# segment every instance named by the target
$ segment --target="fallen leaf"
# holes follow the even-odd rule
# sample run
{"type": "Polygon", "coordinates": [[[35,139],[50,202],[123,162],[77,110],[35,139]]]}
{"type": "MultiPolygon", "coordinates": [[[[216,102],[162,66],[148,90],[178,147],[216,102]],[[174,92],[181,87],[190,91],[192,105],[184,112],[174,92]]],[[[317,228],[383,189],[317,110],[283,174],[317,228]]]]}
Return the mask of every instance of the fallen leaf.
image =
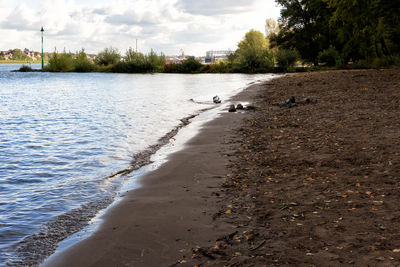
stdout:
{"type": "Polygon", "coordinates": [[[226,213],[227,214],[231,214],[231,210],[230,209],[226,210],[225,214],[226,213]]]}

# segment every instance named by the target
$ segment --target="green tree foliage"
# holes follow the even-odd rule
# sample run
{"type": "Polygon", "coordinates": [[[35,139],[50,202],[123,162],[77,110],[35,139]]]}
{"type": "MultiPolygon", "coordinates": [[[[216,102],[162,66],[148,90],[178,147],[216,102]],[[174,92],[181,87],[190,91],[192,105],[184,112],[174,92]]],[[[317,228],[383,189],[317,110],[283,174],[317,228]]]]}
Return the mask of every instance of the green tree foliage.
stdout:
{"type": "Polygon", "coordinates": [[[329,4],[329,7],[334,11],[330,21],[331,27],[337,29],[337,39],[343,47],[343,56],[347,59],[351,58],[356,59],[365,59],[370,62],[375,58],[385,57],[391,55],[400,51],[400,2],[391,0],[323,0],[329,4]]]}
{"type": "MultiPolygon", "coordinates": [[[[364,60],[369,63],[390,62],[395,62],[400,55],[400,1],[384,0],[275,0],[282,6],[280,22],[280,33],[271,37],[271,46],[277,46],[281,48],[296,48],[300,53],[302,58],[316,65],[324,56],[326,61],[329,53],[331,58],[335,49],[341,58],[337,59],[335,64],[342,62],[364,60]]],[[[333,61],[323,62],[332,65],[333,61]]]]}
{"type": "Polygon", "coordinates": [[[300,59],[300,56],[297,50],[295,49],[279,49],[276,54],[276,56],[275,56],[278,67],[282,69],[283,71],[287,71],[294,67],[295,63],[300,59]]]}
{"type": "Polygon", "coordinates": [[[341,64],[341,59],[339,54],[337,50],[332,46],[329,47],[329,48],[320,52],[318,56],[318,61],[327,65],[328,66],[332,67],[333,66],[340,66],[341,64]]]}
{"type": "Polygon", "coordinates": [[[62,53],[58,53],[55,49],[55,52],[51,55],[50,55],[48,64],[46,65],[45,70],[52,72],[66,72],[73,71],[74,67],[73,58],[71,53],[66,53],[65,51],[62,53]]]}
{"type": "Polygon", "coordinates": [[[14,49],[13,52],[12,60],[26,60],[27,58],[27,56],[23,53],[21,49],[14,49]]]}
{"type": "Polygon", "coordinates": [[[191,57],[189,57],[182,62],[180,63],[167,64],[165,68],[165,72],[174,73],[198,73],[202,71],[202,69],[203,65],[197,60],[191,57]]]}
{"type": "Polygon", "coordinates": [[[89,59],[88,59],[87,55],[84,51],[84,49],[82,49],[76,56],[73,60],[74,71],[79,72],[90,72],[95,70],[95,66],[93,62],[89,59]]]}
{"type": "Polygon", "coordinates": [[[121,60],[121,56],[118,50],[112,47],[108,48],[106,48],[101,52],[97,55],[96,61],[96,65],[97,64],[101,66],[106,66],[113,65],[117,63],[121,60]]]}
{"type": "Polygon", "coordinates": [[[165,66],[166,62],[165,57],[162,53],[159,57],[153,50],[148,55],[144,55],[141,53],[137,52],[130,47],[127,51],[125,56],[123,60],[114,65],[111,69],[112,72],[129,73],[137,73],[156,72],[160,72],[164,71],[165,66]]]}
{"type": "Polygon", "coordinates": [[[227,73],[231,72],[231,64],[228,62],[227,62],[220,61],[213,64],[209,64],[202,66],[202,72],[207,73],[227,73]]]}
{"type": "Polygon", "coordinates": [[[153,72],[160,72],[164,70],[165,69],[166,59],[164,54],[161,54],[159,57],[152,49],[150,53],[148,56],[148,61],[151,67],[153,72]]]}
{"type": "Polygon", "coordinates": [[[233,64],[242,71],[246,72],[250,72],[265,71],[272,68],[273,64],[273,59],[272,55],[269,51],[266,38],[260,31],[251,30],[247,32],[243,40],[238,44],[238,48],[229,60],[232,60],[233,64]]]}
{"type": "Polygon", "coordinates": [[[321,0],[276,0],[277,3],[282,6],[280,20],[280,26],[281,30],[278,36],[273,39],[280,47],[288,49],[289,48],[295,48],[299,51],[302,58],[303,59],[316,65],[319,51],[328,48],[332,41],[332,38],[329,26],[329,22],[332,12],[328,7],[327,3],[321,0]]]}
{"type": "Polygon", "coordinates": [[[126,55],[123,62],[118,63],[121,64],[125,64],[128,71],[125,72],[128,72],[134,73],[145,72],[150,72],[152,69],[147,57],[143,54],[138,52],[136,52],[131,48],[129,48],[126,53],[126,55]]]}
{"type": "Polygon", "coordinates": [[[26,65],[22,65],[19,70],[21,72],[30,72],[34,70],[30,67],[32,66],[26,65]]]}

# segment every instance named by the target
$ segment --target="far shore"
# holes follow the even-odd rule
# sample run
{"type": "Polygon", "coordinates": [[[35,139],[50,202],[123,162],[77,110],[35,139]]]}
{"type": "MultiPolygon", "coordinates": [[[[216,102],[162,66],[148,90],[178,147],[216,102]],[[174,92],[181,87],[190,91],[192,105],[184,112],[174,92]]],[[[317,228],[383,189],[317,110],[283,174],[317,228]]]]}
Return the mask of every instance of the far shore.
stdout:
{"type": "MultiPolygon", "coordinates": [[[[29,64],[27,65],[32,64],[41,64],[41,61],[14,61],[0,60],[0,64],[29,64]]],[[[45,63],[47,63],[46,61],[45,63]]]]}

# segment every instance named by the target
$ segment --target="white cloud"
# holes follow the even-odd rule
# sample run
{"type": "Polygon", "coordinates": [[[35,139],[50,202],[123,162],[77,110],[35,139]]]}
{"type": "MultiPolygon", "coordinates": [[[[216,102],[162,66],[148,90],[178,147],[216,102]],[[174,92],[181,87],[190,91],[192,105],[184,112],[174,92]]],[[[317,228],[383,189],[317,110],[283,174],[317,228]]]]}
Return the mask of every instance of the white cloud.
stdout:
{"type": "Polygon", "coordinates": [[[234,48],[247,31],[253,28],[264,32],[265,19],[269,17],[277,18],[280,13],[273,0],[167,0],[115,0],[111,1],[101,0],[24,0],[8,1],[0,0],[0,34],[7,37],[6,41],[0,43],[0,50],[5,50],[11,48],[21,48],[40,49],[40,28],[42,24],[45,29],[45,51],[51,51],[56,47],[60,50],[65,49],[75,51],[84,47],[88,52],[96,53],[108,46],[118,47],[123,53],[127,48],[135,46],[135,39],[139,39],[139,50],[147,53],[152,48],[159,52],[167,54],[177,54],[180,48],[184,49],[187,54],[204,55],[207,50],[234,48]]]}
{"type": "Polygon", "coordinates": [[[237,14],[242,12],[246,12],[254,8],[257,0],[234,0],[236,1],[228,0],[204,0],[200,1],[196,0],[179,0],[178,6],[182,8],[186,12],[193,14],[199,14],[207,16],[213,15],[226,14],[237,14]]]}
{"type": "Polygon", "coordinates": [[[1,23],[0,26],[1,28],[6,29],[20,31],[34,30],[37,25],[36,21],[31,19],[34,18],[39,14],[33,10],[29,8],[24,4],[21,4],[12,10],[5,18],[1,23]]]}

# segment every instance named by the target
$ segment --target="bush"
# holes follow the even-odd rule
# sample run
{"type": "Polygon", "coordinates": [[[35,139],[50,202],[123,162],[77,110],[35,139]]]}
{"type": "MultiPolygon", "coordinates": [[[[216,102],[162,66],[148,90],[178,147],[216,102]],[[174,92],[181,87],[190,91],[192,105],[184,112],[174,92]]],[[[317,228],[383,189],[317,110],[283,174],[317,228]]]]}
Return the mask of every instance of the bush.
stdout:
{"type": "Polygon", "coordinates": [[[234,62],[232,66],[232,72],[242,72],[249,73],[266,72],[270,71],[273,67],[273,57],[269,50],[265,49],[264,50],[256,51],[248,50],[250,51],[243,51],[237,54],[237,58],[234,62]]]}
{"type": "Polygon", "coordinates": [[[279,68],[280,68],[284,71],[286,71],[293,67],[294,67],[295,63],[300,59],[300,56],[298,51],[294,49],[279,49],[275,56],[276,61],[279,68]]]}
{"type": "Polygon", "coordinates": [[[199,61],[195,59],[190,57],[183,61],[181,65],[182,68],[181,69],[183,73],[193,73],[201,71],[202,65],[199,61]]]}
{"type": "Polygon", "coordinates": [[[21,72],[29,72],[33,71],[31,67],[31,66],[26,65],[22,65],[19,70],[21,72]]]}
{"type": "Polygon", "coordinates": [[[74,71],[79,72],[91,72],[95,70],[95,66],[93,62],[89,59],[88,59],[86,54],[82,48],[82,51],[79,52],[73,61],[74,69],[74,71]]]}
{"type": "Polygon", "coordinates": [[[400,67],[400,55],[390,55],[392,56],[388,56],[386,57],[387,63],[391,66],[400,67]]]}
{"type": "Polygon", "coordinates": [[[121,56],[117,49],[110,47],[111,48],[106,48],[101,52],[97,55],[96,61],[95,61],[97,65],[104,66],[113,65],[119,62],[121,58],[121,56]]]}
{"type": "Polygon", "coordinates": [[[391,56],[386,56],[382,58],[375,58],[372,64],[373,66],[378,68],[381,67],[400,67],[400,56],[396,55],[389,55],[391,56]]]}
{"type": "Polygon", "coordinates": [[[166,62],[165,57],[162,53],[159,57],[153,50],[149,55],[145,55],[136,52],[132,49],[130,47],[127,51],[123,61],[121,61],[112,66],[111,71],[121,73],[135,73],[156,72],[160,72],[164,71],[166,62]]]}
{"type": "Polygon", "coordinates": [[[201,72],[202,68],[203,65],[197,60],[193,58],[187,58],[181,63],[169,64],[165,66],[165,72],[182,73],[196,73],[201,72]]]}
{"type": "Polygon", "coordinates": [[[72,55],[71,53],[66,53],[65,51],[62,53],[57,53],[57,51],[56,51],[50,56],[49,61],[49,63],[47,64],[45,68],[47,71],[56,72],[68,72],[73,70],[74,68],[73,60],[72,55]]]}
{"type": "Polygon", "coordinates": [[[118,62],[112,69],[113,72],[126,73],[139,73],[148,72],[151,70],[151,66],[148,63],[147,57],[141,53],[136,52],[131,48],[130,47],[127,51],[123,61],[118,62]]]}
{"type": "Polygon", "coordinates": [[[318,62],[320,63],[324,63],[328,66],[331,67],[336,66],[340,67],[342,64],[343,66],[342,61],[338,52],[333,46],[328,47],[330,48],[324,50],[319,53],[318,58],[318,62]]]}
{"type": "Polygon", "coordinates": [[[356,62],[352,67],[355,69],[370,69],[371,67],[371,66],[368,62],[367,60],[360,60],[356,62]]]}
{"type": "Polygon", "coordinates": [[[230,64],[226,62],[222,62],[223,61],[219,62],[216,62],[218,63],[205,65],[202,68],[202,72],[209,73],[229,73],[230,71],[230,64]]]}
{"type": "Polygon", "coordinates": [[[165,66],[166,62],[165,56],[162,54],[159,56],[152,50],[150,54],[147,56],[148,62],[151,67],[151,71],[154,72],[160,72],[164,71],[165,66]]]}

